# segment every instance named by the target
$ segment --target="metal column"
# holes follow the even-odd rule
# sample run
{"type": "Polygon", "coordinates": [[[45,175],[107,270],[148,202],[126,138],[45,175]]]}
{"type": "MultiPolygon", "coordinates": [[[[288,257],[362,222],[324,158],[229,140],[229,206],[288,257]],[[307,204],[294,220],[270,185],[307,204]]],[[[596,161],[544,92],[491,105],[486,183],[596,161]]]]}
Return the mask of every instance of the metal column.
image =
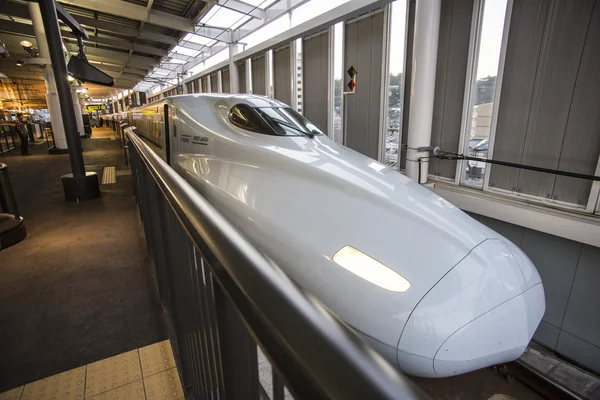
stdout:
{"type": "Polygon", "coordinates": [[[229,61],[230,93],[239,93],[239,76],[237,63],[234,62],[234,57],[238,51],[238,47],[237,43],[230,43],[229,46],[229,61]]]}
{"type": "Polygon", "coordinates": [[[421,175],[421,183],[427,183],[429,151],[417,151],[416,148],[430,147],[435,87],[435,81],[440,19],[441,0],[419,0],[416,2],[415,17],[414,40],[412,67],[412,85],[410,95],[409,125],[407,142],[406,175],[416,181],[421,175]]]}
{"type": "Polygon", "coordinates": [[[54,0],[40,0],[39,5],[48,43],[50,57],[55,74],[55,80],[61,108],[62,118],[66,136],[72,173],[61,176],[66,199],[72,201],[88,200],[100,197],[100,192],[97,174],[92,172],[86,173],[82,154],[81,141],[77,131],[77,125],[74,110],[73,99],[70,92],[70,86],[68,80],[66,64],[62,50],[62,42],[54,0]]]}

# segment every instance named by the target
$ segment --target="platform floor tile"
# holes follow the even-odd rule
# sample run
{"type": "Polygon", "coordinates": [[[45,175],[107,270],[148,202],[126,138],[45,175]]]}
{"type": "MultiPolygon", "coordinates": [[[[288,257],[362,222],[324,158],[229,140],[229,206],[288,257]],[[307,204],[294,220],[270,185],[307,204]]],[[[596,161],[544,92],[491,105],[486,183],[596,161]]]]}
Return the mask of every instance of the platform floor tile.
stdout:
{"type": "Polygon", "coordinates": [[[24,386],[20,386],[20,387],[15,388],[3,393],[0,393],[0,400],[20,400],[21,396],[23,392],[24,386]]]}
{"type": "Polygon", "coordinates": [[[174,368],[144,378],[144,382],[146,394],[148,400],[184,400],[184,396],[178,374],[176,369],[174,368]]]}
{"type": "Polygon", "coordinates": [[[83,366],[25,385],[21,400],[80,400],[84,399],[84,387],[86,371],[86,366],[83,366]]]}
{"type": "Polygon", "coordinates": [[[152,345],[114,356],[15,388],[0,394],[0,400],[120,400],[172,399],[183,400],[184,396],[169,339],[152,345]]]}
{"type": "Polygon", "coordinates": [[[146,400],[143,381],[141,380],[136,381],[114,389],[112,389],[101,394],[91,397],[86,397],[86,399],[95,400],[146,400]]]}
{"type": "Polygon", "coordinates": [[[91,397],[127,384],[142,378],[139,357],[137,349],[129,352],[120,354],[88,365],[87,369],[86,386],[86,397],[91,397]]]}
{"type": "Polygon", "coordinates": [[[172,368],[176,366],[171,346],[169,341],[167,340],[148,346],[139,349],[141,363],[143,376],[147,377],[172,368]]]}

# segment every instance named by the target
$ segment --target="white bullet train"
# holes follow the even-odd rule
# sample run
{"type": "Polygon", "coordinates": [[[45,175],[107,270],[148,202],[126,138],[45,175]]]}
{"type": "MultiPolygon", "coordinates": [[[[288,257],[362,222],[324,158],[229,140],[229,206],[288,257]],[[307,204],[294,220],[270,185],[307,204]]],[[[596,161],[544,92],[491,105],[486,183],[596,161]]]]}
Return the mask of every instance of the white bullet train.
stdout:
{"type": "Polygon", "coordinates": [[[303,117],[283,103],[261,95],[194,94],[171,97],[134,110],[128,114],[129,125],[154,146],[167,162],[304,289],[317,297],[384,357],[408,374],[425,377],[446,377],[517,359],[525,350],[545,311],[544,289],[536,268],[520,249],[505,238],[476,221],[437,195],[398,172],[331,140],[303,117]]]}

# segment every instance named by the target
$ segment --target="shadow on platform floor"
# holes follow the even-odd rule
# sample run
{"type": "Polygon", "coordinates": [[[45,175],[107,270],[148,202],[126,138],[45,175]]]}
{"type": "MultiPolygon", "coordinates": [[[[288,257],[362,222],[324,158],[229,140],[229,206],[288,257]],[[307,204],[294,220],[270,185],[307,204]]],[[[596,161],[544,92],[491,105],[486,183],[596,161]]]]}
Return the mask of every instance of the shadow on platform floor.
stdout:
{"type": "Polygon", "coordinates": [[[102,198],[82,203],[66,203],[59,176],[70,171],[68,155],[48,155],[45,144],[29,144],[33,156],[22,157],[15,151],[0,156],[0,161],[7,164],[20,211],[25,220],[29,235],[23,242],[0,252],[0,392],[51,375],[130,350],[151,344],[167,338],[166,322],[156,288],[154,272],[147,256],[141,224],[133,193],[131,175],[125,164],[120,140],[83,140],[86,169],[97,172],[101,182],[103,166],[116,166],[117,184],[101,185],[102,198]]]}

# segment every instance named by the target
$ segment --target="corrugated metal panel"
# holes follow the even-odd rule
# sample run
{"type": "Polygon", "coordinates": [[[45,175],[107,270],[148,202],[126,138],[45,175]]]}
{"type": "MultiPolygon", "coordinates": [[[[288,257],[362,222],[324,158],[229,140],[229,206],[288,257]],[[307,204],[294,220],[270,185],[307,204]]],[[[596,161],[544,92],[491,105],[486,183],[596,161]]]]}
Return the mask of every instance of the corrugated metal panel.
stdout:
{"type": "MultiPolygon", "coordinates": [[[[600,69],[600,2],[596,1],[595,7],[587,34],[572,100],[569,115],[558,166],[559,170],[574,172],[593,175],[600,155],[600,80],[597,76],[600,69]]],[[[591,187],[591,182],[579,179],[557,176],[553,187],[553,199],[580,204],[586,204],[591,187]]]]}
{"type": "Polygon", "coordinates": [[[252,90],[254,94],[262,95],[266,95],[266,86],[265,79],[266,75],[265,68],[266,68],[265,63],[266,57],[264,56],[252,59],[251,73],[252,71],[252,90]]]}
{"type": "MultiPolygon", "coordinates": [[[[516,0],[512,15],[494,151],[494,159],[516,162],[547,168],[556,168],[585,173],[594,173],[600,150],[600,140],[597,135],[600,124],[597,114],[600,101],[597,95],[599,88],[595,72],[600,64],[597,49],[600,43],[599,11],[594,9],[595,0],[556,0],[548,2],[516,0]]],[[[493,166],[490,178],[490,186],[516,191],[542,197],[586,205],[591,183],[577,179],[561,177],[537,172],[493,166]]]]}
{"type": "Polygon", "coordinates": [[[292,91],[291,84],[292,84],[290,51],[291,47],[287,46],[273,51],[274,88],[275,98],[289,105],[292,103],[292,91]]]}
{"type": "Polygon", "coordinates": [[[210,76],[211,84],[211,90],[213,93],[217,93],[219,92],[218,87],[218,78],[217,73],[215,73],[210,76]]]}
{"type": "Polygon", "coordinates": [[[230,73],[229,69],[225,69],[227,70],[222,70],[222,89],[223,93],[230,93],[230,73]]]}
{"type": "MultiPolygon", "coordinates": [[[[516,0],[513,6],[506,55],[501,95],[498,112],[493,158],[504,161],[520,163],[522,156],[527,130],[527,123],[531,105],[541,43],[547,16],[548,4],[547,0],[516,0]]],[[[489,166],[491,169],[489,186],[515,191],[517,190],[519,173],[519,169],[500,166],[489,166]]]]}
{"type": "Polygon", "coordinates": [[[562,326],[563,329],[600,348],[600,318],[594,318],[590,316],[598,315],[598,306],[600,303],[600,291],[598,291],[598,285],[600,281],[600,248],[583,245],[579,259],[569,298],[564,320],[562,326]]]}
{"type": "Polygon", "coordinates": [[[303,58],[302,65],[303,69],[302,76],[302,96],[303,104],[302,108],[304,116],[309,120],[323,132],[327,133],[328,121],[328,99],[327,94],[328,82],[329,30],[320,34],[312,36],[303,40],[302,47],[302,52],[303,58]]]}
{"type": "MultiPolygon", "coordinates": [[[[345,31],[345,48],[344,67],[346,71],[353,65],[358,72],[357,85],[354,95],[346,97],[346,145],[351,148],[375,159],[379,156],[380,113],[382,80],[381,67],[383,56],[384,12],[379,12],[371,16],[348,22],[345,31]]],[[[344,74],[344,90],[347,90],[348,75],[344,74]]]]}
{"type": "MultiPolygon", "coordinates": [[[[468,59],[473,2],[472,0],[450,0],[442,2],[436,71],[436,79],[431,144],[436,145],[445,150],[454,152],[458,151],[461,132],[461,124],[463,108],[464,92],[468,59]]],[[[456,161],[431,159],[429,163],[429,174],[454,179],[456,174],[456,161]]]]}
{"type": "Polygon", "coordinates": [[[207,82],[208,77],[203,77],[201,78],[202,92],[204,93],[208,93],[208,80],[207,82]]]}
{"type": "MultiPolygon", "coordinates": [[[[548,168],[557,168],[572,99],[574,87],[582,54],[585,39],[593,7],[594,0],[574,0],[570,1],[555,1],[550,11],[546,33],[542,46],[527,133],[522,163],[548,168]]],[[[522,192],[548,198],[552,197],[554,176],[532,171],[522,170],[519,179],[519,188],[522,192]]]]}

